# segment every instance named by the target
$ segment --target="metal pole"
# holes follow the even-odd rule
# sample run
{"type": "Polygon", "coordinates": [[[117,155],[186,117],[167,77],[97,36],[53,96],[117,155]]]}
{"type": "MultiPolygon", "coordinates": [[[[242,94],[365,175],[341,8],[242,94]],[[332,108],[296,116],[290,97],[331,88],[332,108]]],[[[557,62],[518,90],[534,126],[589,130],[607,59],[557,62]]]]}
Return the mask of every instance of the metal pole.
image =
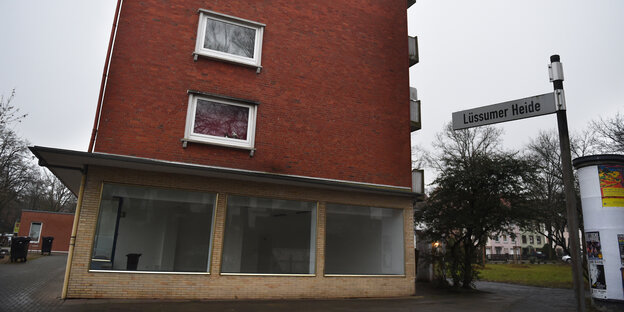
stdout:
{"type": "Polygon", "coordinates": [[[567,219],[569,234],[569,239],[572,262],[572,269],[575,297],[577,304],[577,311],[582,312],[586,312],[584,284],[582,265],[580,253],[580,246],[577,207],[572,166],[569,136],[563,88],[563,73],[559,55],[552,55],[550,58],[551,63],[550,68],[551,78],[554,87],[555,101],[557,108],[557,119],[561,153],[561,157],[567,212],[567,219]]]}

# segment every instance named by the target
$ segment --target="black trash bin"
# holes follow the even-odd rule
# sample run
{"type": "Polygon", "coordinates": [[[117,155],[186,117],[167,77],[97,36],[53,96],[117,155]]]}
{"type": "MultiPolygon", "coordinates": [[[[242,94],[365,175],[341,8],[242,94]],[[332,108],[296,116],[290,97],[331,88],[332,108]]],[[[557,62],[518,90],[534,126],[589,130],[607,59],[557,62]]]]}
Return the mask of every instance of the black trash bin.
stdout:
{"type": "Polygon", "coordinates": [[[21,259],[25,262],[27,261],[27,257],[29,245],[31,238],[29,237],[13,237],[11,244],[11,252],[10,261],[15,262],[21,259]]]}
{"type": "Polygon", "coordinates": [[[48,236],[46,237],[42,237],[42,243],[41,250],[41,254],[48,253],[48,255],[51,255],[52,245],[54,238],[55,237],[48,236]]]}
{"type": "Polygon", "coordinates": [[[126,269],[134,271],[137,270],[139,259],[139,258],[142,254],[133,253],[125,255],[127,256],[127,265],[126,269]]]}

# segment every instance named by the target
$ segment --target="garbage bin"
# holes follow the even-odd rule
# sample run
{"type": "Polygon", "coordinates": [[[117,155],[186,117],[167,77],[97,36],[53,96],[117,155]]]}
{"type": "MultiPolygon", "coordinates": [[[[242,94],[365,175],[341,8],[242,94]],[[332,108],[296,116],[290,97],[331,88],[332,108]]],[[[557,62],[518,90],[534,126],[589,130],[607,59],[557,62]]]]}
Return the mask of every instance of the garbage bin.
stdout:
{"type": "Polygon", "coordinates": [[[137,270],[139,259],[139,258],[142,254],[133,253],[125,255],[127,256],[127,265],[126,270],[130,270],[134,271],[137,270]]]}
{"type": "Polygon", "coordinates": [[[21,259],[25,262],[27,261],[27,257],[29,244],[31,239],[30,237],[13,237],[11,244],[11,252],[10,261],[15,262],[21,259]]]}
{"type": "Polygon", "coordinates": [[[41,250],[41,254],[48,253],[48,255],[51,255],[52,245],[54,238],[55,237],[46,236],[48,237],[42,237],[42,243],[41,250]]]}

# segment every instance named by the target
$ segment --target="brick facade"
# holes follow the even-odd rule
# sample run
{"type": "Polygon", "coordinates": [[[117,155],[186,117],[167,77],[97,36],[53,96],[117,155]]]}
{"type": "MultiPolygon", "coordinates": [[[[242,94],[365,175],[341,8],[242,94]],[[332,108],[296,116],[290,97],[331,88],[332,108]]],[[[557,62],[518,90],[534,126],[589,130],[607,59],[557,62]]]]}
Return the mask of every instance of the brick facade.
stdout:
{"type": "Polygon", "coordinates": [[[407,187],[411,186],[410,137],[407,42],[407,14],[405,1],[337,1],[333,0],[301,1],[280,0],[263,1],[230,0],[226,1],[181,0],[177,1],[124,1],[112,55],[98,134],[94,151],[115,154],[284,174],[308,176],[407,187]],[[182,148],[188,100],[187,89],[252,100],[259,102],[255,140],[256,151],[252,158],[247,150],[192,143],[186,149],[182,148]],[[266,24],[262,50],[262,70],[259,74],[252,68],[201,57],[195,62],[192,55],[197,35],[198,12],[200,8],[266,24]]]}
{"type": "MultiPolygon", "coordinates": [[[[40,237],[49,236],[55,237],[52,244],[52,251],[57,252],[67,252],[69,248],[70,239],[74,217],[74,213],[62,213],[41,211],[23,210],[20,219],[20,227],[18,236],[29,236],[30,227],[32,222],[38,222],[42,223],[40,237]]],[[[31,250],[41,250],[41,238],[38,243],[30,243],[29,248],[31,250]]]]}
{"type": "MultiPolygon", "coordinates": [[[[64,298],[260,299],[404,296],[414,294],[415,276],[412,203],[416,194],[411,192],[410,100],[408,75],[407,6],[406,1],[368,0],[355,2],[330,0],[306,1],[275,0],[267,1],[166,0],[162,1],[125,1],[121,8],[108,70],[93,149],[86,152],[64,151],[35,147],[30,150],[79,196],[78,224],[63,293],[64,298]],[[111,269],[90,271],[103,183],[209,192],[217,195],[211,238],[210,273],[157,272],[125,270],[110,265],[111,269]],[[237,195],[312,202],[316,203],[315,248],[306,247],[313,250],[314,274],[221,274],[228,195],[237,195]],[[380,245],[392,250],[373,251],[373,243],[362,248],[368,252],[358,264],[366,264],[366,259],[391,259],[392,275],[325,275],[326,229],[326,208],[331,203],[378,208],[394,208],[389,232],[380,245]],[[191,142],[183,147],[189,109],[189,90],[243,100],[257,109],[254,150],[191,142]],[[233,25],[243,19],[266,25],[263,31],[261,69],[204,57],[194,60],[199,16],[198,9],[220,16],[233,25]]],[[[202,121],[217,119],[216,123],[230,123],[229,116],[210,111],[202,121]]],[[[121,203],[117,212],[111,249],[116,251],[121,210],[121,203]]],[[[115,262],[115,256],[97,255],[94,263],[115,262]]],[[[349,226],[356,217],[347,214],[338,228],[349,226]]],[[[148,228],[166,236],[166,229],[161,225],[148,228]]],[[[212,137],[227,141],[231,137],[229,131],[212,137]]],[[[352,239],[340,246],[356,245],[358,240],[352,239]]],[[[336,257],[351,266],[344,253],[336,257]]],[[[209,33],[215,36],[225,34],[215,28],[209,33]]],[[[144,236],[151,239],[156,234],[143,231],[144,236]]],[[[328,236],[333,235],[333,218],[328,236]]]]}
{"type": "Polygon", "coordinates": [[[85,187],[68,289],[68,298],[139,298],[238,299],[301,298],[326,298],[364,296],[372,297],[383,296],[406,296],[414,293],[415,270],[414,265],[412,201],[407,197],[368,194],[359,192],[342,192],[285,185],[266,184],[219,179],[211,179],[194,176],[177,175],[99,167],[91,167],[85,187]],[[149,274],[134,272],[89,272],[90,261],[103,182],[216,192],[218,194],[210,274],[185,274],[167,273],[149,274]],[[225,207],[228,194],[255,196],[314,201],[318,203],[318,213],[316,237],[316,276],[229,276],[220,274],[222,248],[225,218],[225,207]],[[354,276],[348,277],[324,276],[325,216],[325,206],[327,202],[403,209],[405,246],[405,276],[354,276]]]}

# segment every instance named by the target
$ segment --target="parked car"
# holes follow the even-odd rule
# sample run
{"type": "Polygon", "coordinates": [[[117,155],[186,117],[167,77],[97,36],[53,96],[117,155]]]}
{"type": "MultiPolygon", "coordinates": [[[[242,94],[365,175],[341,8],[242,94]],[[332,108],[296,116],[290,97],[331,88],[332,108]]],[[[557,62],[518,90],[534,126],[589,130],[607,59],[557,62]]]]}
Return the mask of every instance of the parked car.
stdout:
{"type": "Polygon", "coordinates": [[[572,261],[572,260],[571,256],[567,255],[565,255],[562,257],[562,261],[566,262],[567,263],[571,263],[572,261]]]}

